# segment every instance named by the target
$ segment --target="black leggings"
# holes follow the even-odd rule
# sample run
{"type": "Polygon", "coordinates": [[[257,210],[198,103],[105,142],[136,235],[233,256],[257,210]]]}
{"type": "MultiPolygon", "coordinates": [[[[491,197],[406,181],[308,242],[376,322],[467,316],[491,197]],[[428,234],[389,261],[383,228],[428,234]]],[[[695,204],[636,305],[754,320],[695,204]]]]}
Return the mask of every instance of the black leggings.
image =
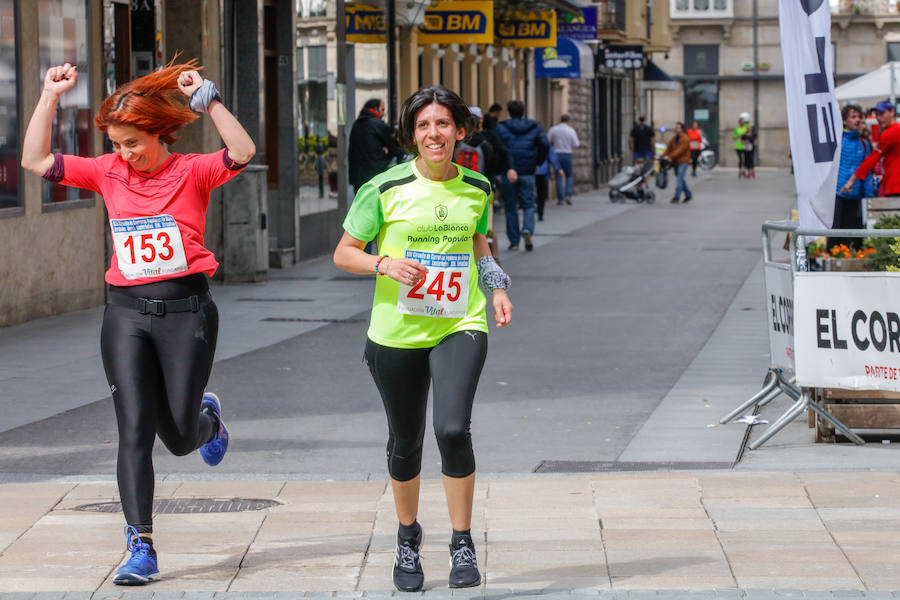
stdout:
{"type": "MultiPolygon", "coordinates": [[[[169,313],[163,316],[142,315],[136,309],[110,304],[105,309],[101,333],[101,351],[104,367],[114,402],[119,436],[117,463],[118,486],[126,522],[142,533],[152,532],[152,506],[154,491],[152,452],[157,433],[171,453],[181,456],[194,451],[213,437],[219,427],[215,418],[200,412],[200,404],[212,367],[218,331],[218,311],[213,301],[207,296],[196,312],[169,313]]],[[[204,294],[208,291],[207,277],[203,274],[132,287],[110,287],[110,295],[169,300],[204,294]]]]}
{"type": "Polygon", "coordinates": [[[389,435],[387,446],[388,472],[395,481],[408,481],[420,474],[429,382],[433,385],[434,410],[433,421],[442,463],[442,474],[460,479],[475,472],[475,463],[470,431],[471,416],[475,393],[487,352],[487,334],[476,331],[463,331],[449,335],[433,348],[405,349],[382,346],[367,339],[365,358],[382,398],[388,421],[389,435]]]}

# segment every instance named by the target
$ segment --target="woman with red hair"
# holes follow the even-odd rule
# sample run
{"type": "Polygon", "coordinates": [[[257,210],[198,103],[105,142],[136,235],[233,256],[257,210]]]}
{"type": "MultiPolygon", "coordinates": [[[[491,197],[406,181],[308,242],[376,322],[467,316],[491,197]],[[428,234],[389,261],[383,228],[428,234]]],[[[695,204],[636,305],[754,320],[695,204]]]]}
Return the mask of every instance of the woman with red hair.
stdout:
{"type": "Polygon", "coordinates": [[[52,123],[59,97],[77,84],[77,67],[67,64],[47,69],[43,90],[24,137],[21,166],[52,182],[87,189],[102,195],[109,215],[114,251],[105,279],[110,286],[101,331],[101,355],[114,403],[118,427],[117,481],[126,524],[126,545],[131,555],[115,574],[114,583],[140,585],[160,578],[152,536],[152,511],[154,488],[152,450],[157,434],[172,454],[185,455],[198,449],[204,461],[212,467],[221,461],[228,446],[228,433],[222,421],[220,400],[212,393],[204,393],[213,362],[218,329],[218,311],[209,293],[208,279],[219,265],[202,243],[210,191],[237,175],[255,154],[255,145],[245,130],[223,104],[214,84],[200,77],[196,61],[172,65],[121,86],[103,102],[94,121],[99,129],[107,133],[115,152],[91,158],[50,153],[52,123]],[[226,147],[212,154],[180,154],[170,152],[165,145],[175,142],[177,130],[205,112],[210,116],[226,147]]]}

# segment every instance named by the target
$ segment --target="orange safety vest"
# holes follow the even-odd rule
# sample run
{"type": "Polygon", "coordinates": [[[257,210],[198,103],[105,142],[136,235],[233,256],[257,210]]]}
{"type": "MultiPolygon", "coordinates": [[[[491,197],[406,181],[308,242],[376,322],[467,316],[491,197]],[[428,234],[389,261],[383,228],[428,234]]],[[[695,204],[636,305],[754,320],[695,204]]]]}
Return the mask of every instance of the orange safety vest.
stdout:
{"type": "Polygon", "coordinates": [[[687,133],[690,140],[690,150],[702,150],[702,132],[698,129],[689,129],[687,133]]]}

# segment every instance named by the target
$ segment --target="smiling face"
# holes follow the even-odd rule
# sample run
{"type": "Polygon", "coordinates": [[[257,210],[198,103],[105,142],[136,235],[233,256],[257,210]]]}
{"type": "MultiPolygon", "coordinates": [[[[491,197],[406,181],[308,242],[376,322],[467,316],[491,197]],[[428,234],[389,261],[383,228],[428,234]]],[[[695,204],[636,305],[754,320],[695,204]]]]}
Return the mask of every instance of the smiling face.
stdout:
{"type": "Polygon", "coordinates": [[[414,137],[419,156],[425,161],[434,165],[449,163],[452,159],[456,141],[462,140],[466,134],[465,129],[457,127],[450,111],[447,107],[435,102],[425,106],[416,114],[414,126],[414,137]]]}
{"type": "Polygon", "coordinates": [[[109,125],[107,131],[114,150],[119,156],[137,170],[149,172],[155,169],[164,161],[168,154],[158,137],[129,125],[109,125]]]}

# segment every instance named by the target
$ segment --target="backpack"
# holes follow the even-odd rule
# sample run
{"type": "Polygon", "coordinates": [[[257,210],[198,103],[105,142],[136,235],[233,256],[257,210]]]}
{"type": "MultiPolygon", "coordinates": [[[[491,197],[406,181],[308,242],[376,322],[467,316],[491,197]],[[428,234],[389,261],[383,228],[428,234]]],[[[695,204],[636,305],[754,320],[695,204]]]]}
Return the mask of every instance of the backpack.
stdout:
{"type": "Polygon", "coordinates": [[[454,161],[459,165],[483,174],[486,168],[485,156],[482,147],[484,143],[483,141],[476,146],[473,146],[466,142],[460,142],[456,150],[454,161]]]}

